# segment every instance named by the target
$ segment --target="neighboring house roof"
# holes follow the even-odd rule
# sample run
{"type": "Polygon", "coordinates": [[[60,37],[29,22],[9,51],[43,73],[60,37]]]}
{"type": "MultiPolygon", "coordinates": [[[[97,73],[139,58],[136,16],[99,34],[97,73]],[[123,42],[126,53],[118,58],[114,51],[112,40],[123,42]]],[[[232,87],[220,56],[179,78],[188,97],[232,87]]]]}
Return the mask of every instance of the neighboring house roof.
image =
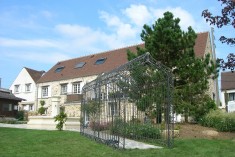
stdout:
{"type": "Polygon", "coordinates": [[[19,101],[25,100],[24,99],[16,97],[14,94],[12,94],[10,90],[6,89],[0,88],[0,99],[5,99],[19,101]]]}
{"type": "MultiPolygon", "coordinates": [[[[136,47],[139,47],[144,48],[144,43],[136,45],[127,47],[96,54],[91,55],[72,59],[59,62],[55,65],[46,73],[39,79],[37,83],[49,82],[76,78],[95,75],[110,71],[128,62],[127,55],[127,51],[128,49],[133,52],[136,52],[136,47]],[[95,62],[100,59],[103,59],[101,58],[105,59],[105,63],[96,65],[95,62]],[[76,68],[75,69],[76,65],[81,68],[76,68]]],[[[196,34],[198,35],[194,46],[195,54],[198,57],[203,57],[205,53],[206,46],[208,37],[209,36],[209,32],[204,32],[206,33],[200,33],[196,34]]]]}
{"type": "Polygon", "coordinates": [[[221,72],[221,90],[226,90],[235,89],[235,72],[228,71],[230,72],[221,72]]]}
{"type": "Polygon", "coordinates": [[[35,70],[25,67],[25,68],[31,77],[34,81],[35,82],[37,82],[45,72],[46,71],[39,71],[35,70]]]}

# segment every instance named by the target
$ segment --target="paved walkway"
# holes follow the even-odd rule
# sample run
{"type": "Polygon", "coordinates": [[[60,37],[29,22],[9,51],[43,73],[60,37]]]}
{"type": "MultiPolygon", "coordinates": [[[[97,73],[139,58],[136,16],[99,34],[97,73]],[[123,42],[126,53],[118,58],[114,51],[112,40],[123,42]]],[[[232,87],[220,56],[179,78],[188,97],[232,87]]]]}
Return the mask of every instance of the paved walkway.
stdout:
{"type": "MultiPolygon", "coordinates": [[[[133,140],[127,139],[125,139],[125,149],[147,149],[154,148],[154,149],[158,148],[162,148],[163,147],[147,144],[142,142],[138,142],[133,140]]],[[[0,123],[0,127],[15,128],[30,129],[45,130],[55,130],[57,129],[44,128],[37,128],[33,127],[35,128],[30,127],[26,124],[8,124],[0,123]]],[[[67,131],[75,131],[79,132],[81,130],[74,129],[70,129],[67,131]]]]}

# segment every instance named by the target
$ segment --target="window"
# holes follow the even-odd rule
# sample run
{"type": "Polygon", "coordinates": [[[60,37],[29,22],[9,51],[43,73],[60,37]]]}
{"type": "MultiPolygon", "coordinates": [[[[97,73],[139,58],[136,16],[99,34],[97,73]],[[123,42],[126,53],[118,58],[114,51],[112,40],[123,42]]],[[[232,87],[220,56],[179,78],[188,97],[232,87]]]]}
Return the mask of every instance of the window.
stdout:
{"type": "Polygon", "coordinates": [[[81,68],[87,63],[85,62],[80,62],[74,66],[76,67],[74,68],[81,68]]]}
{"type": "Polygon", "coordinates": [[[4,111],[12,111],[12,104],[3,104],[2,109],[4,111]]]}
{"type": "Polygon", "coordinates": [[[30,92],[31,90],[31,84],[29,83],[30,84],[25,84],[25,92],[30,92]]]}
{"type": "Polygon", "coordinates": [[[98,59],[95,63],[96,65],[103,64],[106,60],[106,58],[102,58],[98,59]]]}
{"type": "Polygon", "coordinates": [[[229,101],[235,101],[235,93],[228,93],[229,95],[229,101]]]}
{"type": "Polygon", "coordinates": [[[102,100],[106,100],[106,93],[101,93],[100,96],[101,101],[102,100]]]}
{"type": "Polygon", "coordinates": [[[64,66],[60,66],[62,67],[58,67],[55,71],[57,73],[61,72],[64,68],[64,66]]]}
{"type": "Polygon", "coordinates": [[[14,105],[14,110],[18,110],[18,106],[16,105],[14,105]]]}
{"type": "Polygon", "coordinates": [[[42,89],[42,97],[48,97],[48,86],[43,86],[42,89]]]}
{"type": "Polygon", "coordinates": [[[19,93],[19,89],[20,85],[15,85],[14,88],[15,93],[19,93]]]}
{"type": "Polygon", "coordinates": [[[32,111],[33,109],[33,105],[29,105],[29,111],[32,111]]]}
{"type": "Polygon", "coordinates": [[[67,84],[61,84],[61,94],[67,94],[67,84]]]}
{"type": "Polygon", "coordinates": [[[118,114],[118,110],[117,103],[115,102],[110,102],[108,103],[109,105],[109,114],[110,116],[117,115],[118,114]]]}
{"type": "Polygon", "coordinates": [[[73,93],[76,94],[80,94],[80,82],[77,82],[73,83],[73,93]]]}

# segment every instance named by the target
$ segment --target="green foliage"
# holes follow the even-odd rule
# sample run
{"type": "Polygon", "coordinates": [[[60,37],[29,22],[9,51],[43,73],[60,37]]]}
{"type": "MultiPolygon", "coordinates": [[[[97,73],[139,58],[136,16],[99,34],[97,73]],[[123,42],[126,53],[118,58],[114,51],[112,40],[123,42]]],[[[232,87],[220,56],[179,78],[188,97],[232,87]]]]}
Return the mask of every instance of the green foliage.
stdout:
{"type": "Polygon", "coordinates": [[[46,109],[44,107],[40,107],[38,110],[38,112],[40,115],[44,114],[46,109]]]}
{"type": "Polygon", "coordinates": [[[82,111],[84,112],[88,115],[90,116],[91,120],[96,120],[96,116],[98,115],[100,111],[100,107],[99,103],[98,103],[95,101],[92,100],[88,102],[84,105],[83,104],[82,111]]]}
{"type": "Polygon", "coordinates": [[[202,118],[212,110],[216,110],[217,108],[217,107],[214,101],[207,95],[201,100],[202,101],[198,100],[197,105],[192,106],[195,108],[193,110],[192,108],[191,114],[194,118],[195,121],[198,122],[202,119],[200,118],[202,118]]]}
{"type": "Polygon", "coordinates": [[[11,124],[27,124],[27,122],[25,121],[20,121],[13,119],[0,119],[0,123],[11,124]]]}
{"type": "Polygon", "coordinates": [[[44,100],[40,100],[41,107],[38,109],[38,113],[41,115],[44,114],[46,109],[43,107],[45,105],[45,101],[44,100]]]}
{"type": "Polygon", "coordinates": [[[46,105],[45,104],[45,101],[44,100],[40,100],[41,107],[42,106],[46,105]]]}
{"type": "Polygon", "coordinates": [[[56,123],[57,120],[58,122],[57,124],[56,127],[59,131],[63,130],[63,126],[67,119],[67,114],[63,112],[60,112],[59,114],[54,117],[56,123]]]}
{"type": "Polygon", "coordinates": [[[149,139],[147,138],[154,139],[160,139],[161,137],[161,133],[160,129],[155,127],[152,125],[148,123],[147,124],[139,123],[135,123],[131,122],[125,123],[123,120],[119,119],[115,119],[114,123],[111,127],[110,130],[112,134],[115,134],[120,136],[124,136],[128,138],[135,139],[149,139]]]}
{"type": "MultiPolygon", "coordinates": [[[[174,18],[173,14],[169,12],[165,12],[163,18],[159,18],[152,26],[144,25],[141,35],[141,39],[145,42],[145,49],[137,48],[137,55],[129,51],[128,52],[128,59],[131,60],[140,55],[148,51],[154,59],[160,62],[165,65],[171,69],[174,75],[174,103],[176,112],[184,114],[187,116],[194,112],[193,110],[202,104],[197,103],[199,99],[203,99],[205,97],[205,93],[208,89],[209,85],[208,79],[210,79],[212,75],[214,78],[218,78],[218,73],[217,68],[218,66],[215,62],[211,60],[209,54],[203,58],[199,58],[195,57],[194,48],[195,43],[197,35],[193,29],[190,26],[187,31],[182,31],[179,25],[180,19],[178,18],[174,18]]],[[[145,110],[149,108],[143,108],[141,101],[147,100],[148,104],[152,104],[151,100],[148,95],[143,94],[145,97],[138,96],[136,100],[141,100],[139,105],[140,109],[145,110]]],[[[138,86],[139,90],[144,88],[146,83],[155,81],[155,86],[160,79],[155,79],[153,75],[149,75],[149,79],[147,76],[147,81],[143,82],[142,86],[138,86]]],[[[144,74],[147,73],[140,70],[139,74],[143,73],[143,79],[146,75],[144,74]]],[[[159,104],[164,104],[164,102],[160,102],[159,104]]],[[[132,76],[135,78],[135,75],[132,76]]],[[[155,91],[150,92],[154,93],[155,91]]],[[[156,96],[158,97],[162,95],[156,96]]]]}
{"type": "Polygon", "coordinates": [[[205,117],[201,119],[200,123],[204,126],[216,128],[219,131],[225,131],[234,132],[235,130],[235,114],[233,113],[227,113],[220,110],[213,110],[209,112],[205,117]]]}
{"type": "Polygon", "coordinates": [[[20,121],[23,121],[24,119],[24,111],[18,111],[16,117],[14,117],[20,121]]]}

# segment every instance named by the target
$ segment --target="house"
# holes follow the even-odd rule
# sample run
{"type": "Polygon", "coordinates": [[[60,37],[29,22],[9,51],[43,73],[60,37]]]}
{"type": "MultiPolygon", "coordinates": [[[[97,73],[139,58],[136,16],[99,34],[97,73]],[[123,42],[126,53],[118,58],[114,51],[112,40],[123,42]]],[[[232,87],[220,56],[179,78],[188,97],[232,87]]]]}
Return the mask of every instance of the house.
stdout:
{"type": "Polygon", "coordinates": [[[35,104],[36,106],[37,99],[36,94],[37,90],[36,85],[36,81],[38,81],[41,76],[46,72],[42,71],[39,71],[24,67],[20,72],[10,87],[10,89],[14,94],[14,95],[23,99],[24,99],[23,101],[19,103],[19,110],[34,111],[36,108],[35,104]]]}
{"type": "Polygon", "coordinates": [[[16,116],[18,112],[18,103],[22,101],[24,99],[16,97],[10,90],[2,88],[0,88],[0,116],[3,117],[16,117],[16,116]]]}
{"type": "MultiPolygon", "coordinates": [[[[45,106],[47,109],[47,114],[54,116],[58,113],[62,106],[65,111],[69,117],[80,117],[80,107],[82,95],[81,90],[84,85],[89,82],[97,78],[97,76],[101,74],[112,70],[128,62],[127,57],[127,49],[131,50],[132,52],[136,52],[136,46],[144,48],[144,43],[132,46],[100,53],[72,59],[59,62],[55,65],[44,75],[39,79],[37,83],[38,89],[38,104],[41,100],[45,100],[45,106]]],[[[197,57],[204,57],[206,53],[211,53],[214,60],[215,56],[212,50],[210,36],[209,32],[205,32],[203,33],[198,33],[198,35],[194,49],[197,57]]],[[[218,102],[218,89],[216,80],[210,80],[210,88],[208,92],[212,99],[218,102]]]]}
{"type": "Polygon", "coordinates": [[[221,72],[221,106],[219,107],[224,108],[225,108],[227,112],[235,112],[235,73],[230,71],[228,72],[221,72]]]}

